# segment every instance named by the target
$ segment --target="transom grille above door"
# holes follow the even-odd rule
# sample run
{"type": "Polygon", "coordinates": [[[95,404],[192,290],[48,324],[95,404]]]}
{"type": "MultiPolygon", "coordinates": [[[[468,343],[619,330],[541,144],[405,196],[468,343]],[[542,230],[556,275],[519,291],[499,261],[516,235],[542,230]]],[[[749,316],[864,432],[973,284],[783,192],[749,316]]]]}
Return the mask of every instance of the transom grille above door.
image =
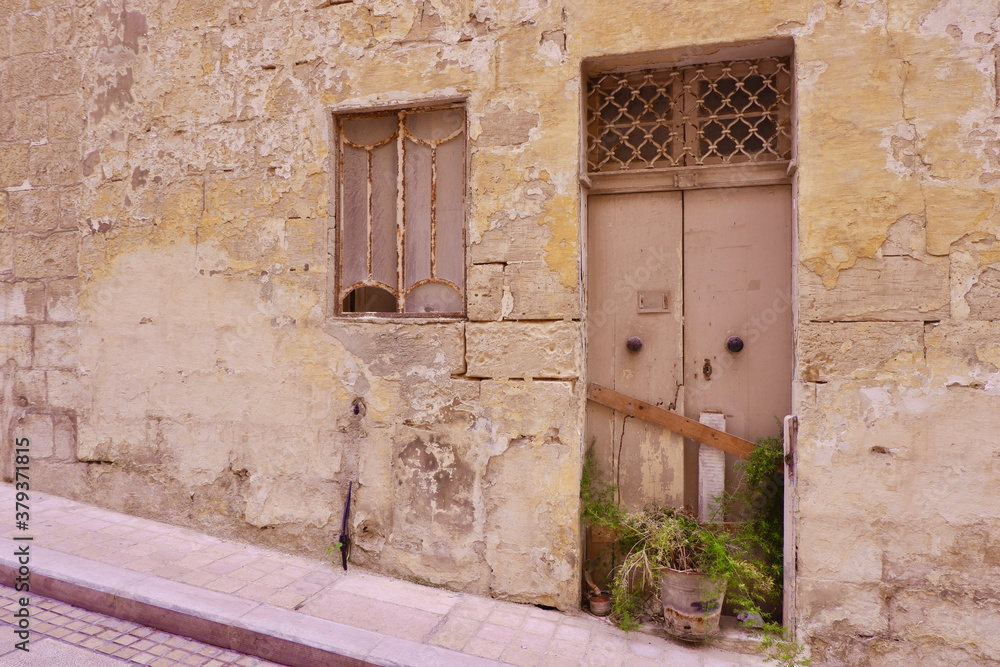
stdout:
{"type": "Polygon", "coordinates": [[[600,173],[731,164],[787,161],[791,159],[791,80],[789,58],[782,57],[703,64],[675,68],[601,73],[590,77],[588,84],[588,173],[600,173]]]}

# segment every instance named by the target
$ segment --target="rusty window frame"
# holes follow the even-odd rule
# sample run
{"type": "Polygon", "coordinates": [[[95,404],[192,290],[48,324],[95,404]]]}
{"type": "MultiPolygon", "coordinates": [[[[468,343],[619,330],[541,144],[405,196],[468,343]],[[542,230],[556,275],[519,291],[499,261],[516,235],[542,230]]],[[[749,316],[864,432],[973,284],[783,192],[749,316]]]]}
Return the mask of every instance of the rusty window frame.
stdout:
{"type": "Polygon", "coordinates": [[[468,149],[468,115],[463,101],[445,104],[372,111],[355,111],[333,114],[336,169],[335,182],[335,204],[334,313],[338,316],[353,318],[413,318],[454,319],[465,317],[467,273],[465,254],[466,249],[468,149]],[[369,146],[356,144],[345,137],[343,124],[350,120],[396,116],[396,131],[388,140],[397,142],[398,182],[396,197],[396,227],[397,245],[396,285],[390,286],[373,278],[372,255],[372,151],[385,142],[369,146]],[[406,287],[406,251],[404,166],[406,158],[405,140],[431,146],[431,179],[430,256],[431,276],[406,287]],[[460,239],[462,271],[461,284],[437,276],[437,224],[436,217],[437,163],[436,150],[438,146],[457,137],[462,137],[461,193],[463,214],[460,229],[460,239]],[[344,285],[344,182],[345,178],[344,143],[366,151],[368,158],[368,191],[366,279],[344,285]],[[442,283],[457,291],[462,307],[460,311],[436,312],[405,312],[407,294],[427,283],[442,283]],[[413,114],[443,110],[456,110],[462,113],[461,127],[453,134],[442,139],[429,141],[414,136],[406,127],[406,119],[413,114]],[[344,300],[353,291],[362,286],[375,287],[388,291],[396,298],[396,311],[350,311],[344,309],[344,300]]]}
{"type": "Polygon", "coordinates": [[[791,122],[792,83],[790,58],[785,56],[706,63],[670,68],[650,68],[595,73],[587,79],[587,170],[589,174],[674,170],[725,165],[788,162],[792,157],[791,122]]]}

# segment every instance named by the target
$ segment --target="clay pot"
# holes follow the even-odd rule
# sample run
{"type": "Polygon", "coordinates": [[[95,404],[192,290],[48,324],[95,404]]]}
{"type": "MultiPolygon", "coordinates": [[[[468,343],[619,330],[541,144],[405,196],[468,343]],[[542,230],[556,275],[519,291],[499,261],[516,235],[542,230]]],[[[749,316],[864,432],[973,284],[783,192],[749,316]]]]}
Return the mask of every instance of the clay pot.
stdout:
{"type": "Polygon", "coordinates": [[[599,594],[591,593],[588,596],[590,612],[595,615],[600,616],[609,615],[611,606],[610,595],[605,592],[599,594]]]}
{"type": "Polygon", "coordinates": [[[710,576],[695,572],[681,572],[664,568],[661,572],[660,585],[664,614],[665,628],[668,634],[687,640],[703,640],[718,631],[723,599],[726,591],[726,581],[713,580],[710,576]]]}

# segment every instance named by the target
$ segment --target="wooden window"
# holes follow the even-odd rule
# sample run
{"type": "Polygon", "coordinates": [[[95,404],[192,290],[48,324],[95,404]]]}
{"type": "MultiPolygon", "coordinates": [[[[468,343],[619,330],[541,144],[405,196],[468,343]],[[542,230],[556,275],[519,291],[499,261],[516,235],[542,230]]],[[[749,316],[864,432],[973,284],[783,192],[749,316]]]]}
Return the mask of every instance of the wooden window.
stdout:
{"type": "Polygon", "coordinates": [[[338,208],[336,276],[337,314],[370,314],[390,316],[459,317],[464,314],[465,246],[466,117],[463,107],[442,107],[337,116],[338,208]]]}

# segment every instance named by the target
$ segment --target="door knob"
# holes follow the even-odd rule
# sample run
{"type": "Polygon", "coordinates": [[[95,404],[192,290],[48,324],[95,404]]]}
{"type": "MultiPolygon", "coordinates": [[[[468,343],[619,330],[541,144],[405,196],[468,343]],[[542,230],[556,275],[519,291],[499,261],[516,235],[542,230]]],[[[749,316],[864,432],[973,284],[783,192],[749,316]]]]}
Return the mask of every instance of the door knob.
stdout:
{"type": "Polygon", "coordinates": [[[728,339],[726,345],[728,350],[733,353],[738,353],[743,349],[744,345],[743,339],[737,336],[733,336],[728,339]]]}
{"type": "Polygon", "coordinates": [[[638,337],[630,337],[626,342],[626,346],[629,351],[634,352],[638,352],[642,348],[643,344],[642,340],[638,337]]]}

